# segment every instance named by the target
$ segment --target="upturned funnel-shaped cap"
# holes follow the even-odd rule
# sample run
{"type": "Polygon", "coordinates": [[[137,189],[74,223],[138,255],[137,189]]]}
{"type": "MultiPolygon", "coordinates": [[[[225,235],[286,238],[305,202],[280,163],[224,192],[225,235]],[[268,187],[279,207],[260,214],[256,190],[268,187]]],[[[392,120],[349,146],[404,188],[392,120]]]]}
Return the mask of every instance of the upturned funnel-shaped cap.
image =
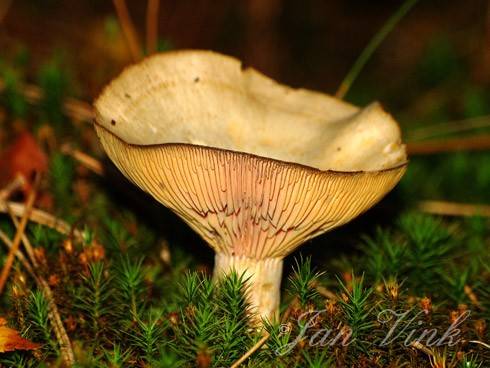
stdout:
{"type": "Polygon", "coordinates": [[[153,56],[127,69],[106,88],[96,102],[96,130],[106,152],[119,169],[133,182],[179,215],[219,253],[253,258],[284,257],[306,240],[349,221],[379,201],[401,178],[405,170],[406,155],[397,123],[376,104],[361,109],[324,94],[301,89],[293,89],[279,84],[250,68],[244,69],[237,59],[207,51],[178,51],[153,56]]]}

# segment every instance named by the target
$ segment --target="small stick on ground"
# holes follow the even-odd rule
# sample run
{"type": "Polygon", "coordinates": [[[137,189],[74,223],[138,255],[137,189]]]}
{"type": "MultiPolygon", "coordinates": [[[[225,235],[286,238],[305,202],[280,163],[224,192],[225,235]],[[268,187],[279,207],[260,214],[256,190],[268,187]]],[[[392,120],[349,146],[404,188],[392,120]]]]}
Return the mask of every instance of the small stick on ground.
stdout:
{"type": "Polygon", "coordinates": [[[420,211],[428,213],[449,216],[477,216],[490,217],[490,205],[471,204],[459,203],[444,201],[436,201],[428,200],[426,201],[420,201],[417,206],[420,211]]]}
{"type": "Polygon", "coordinates": [[[407,153],[410,155],[423,155],[443,153],[447,152],[466,151],[482,151],[490,149],[490,135],[486,134],[460,138],[431,140],[422,142],[407,143],[407,153]]]}
{"type": "MultiPolygon", "coordinates": [[[[84,101],[79,100],[72,98],[66,98],[63,104],[63,110],[65,114],[71,118],[76,121],[85,121],[90,122],[94,119],[95,115],[93,110],[90,104],[84,101]]],[[[34,85],[25,84],[20,87],[20,91],[24,96],[28,103],[35,105],[40,103],[44,97],[42,89],[34,85]]],[[[0,79],[0,93],[5,89],[5,82],[0,79]]]]}
{"type": "MultiPolygon", "coordinates": [[[[20,251],[18,249],[15,254],[25,268],[33,278],[43,293],[44,296],[48,302],[49,311],[48,316],[53,326],[60,348],[61,355],[63,360],[67,366],[72,366],[74,363],[74,355],[69,338],[64,327],[51,290],[49,285],[43,277],[36,273],[38,270],[37,261],[34,256],[31,245],[27,237],[23,237],[23,242],[30,256],[33,267],[20,251]]],[[[13,243],[6,234],[0,231],[0,238],[7,246],[11,251],[13,248],[13,243]]],[[[13,221],[17,228],[20,225],[16,219],[13,221]]]]}
{"type": "Polygon", "coordinates": [[[427,139],[442,135],[458,133],[488,127],[490,126],[490,115],[485,115],[477,117],[454,121],[423,126],[412,130],[408,132],[408,139],[411,141],[427,139]]]}
{"type": "MultiPolygon", "coordinates": [[[[33,208],[31,211],[29,218],[30,221],[53,229],[57,231],[62,234],[69,236],[72,232],[72,228],[69,224],[62,220],[42,210],[33,208]]],[[[0,213],[11,213],[17,217],[21,217],[25,213],[26,205],[22,203],[7,201],[0,201],[0,213]]],[[[81,232],[77,229],[73,230],[73,234],[77,241],[83,239],[81,232]]]]}
{"type": "MultiPolygon", "coordinates": [[[[38,264],[31,244],[28,238],[23,233],[22,240],[33,266],[33,268],[18,249],[16,255],[26,269],[33,277],[48,302],[49,313],[48,316],[53,326],[60,348],[61,355],[63,360],[67,366],[71,366],[75,363],[74,355],[70,341],[63,324],[52,292],[49,285],[43,277],[39,275],[38,269],[38,264]]],[[[0,237],[12,250],[12,245],[8,238],[2,233],[0,233],[0,237]]],[[[13,214],[11,213],[12,220],[15,226],[19,229],[20,224],[13,214]]]]}
{"type": "Polygon", "coordinates": [[[241,357],[235,362],[229,367],[231,368],[236,368],[246,360],[254,353],[269,339],[270,335],[268,332],[264,332],[264,336],[249,350],[241,357]]]}
{"type": "MultiPolygon", "coordinates": [[[[16,250],[15,254],[19,261],[21,262],[24,267],[35,280],[37,280],[37,278],[31,266],[28,261],[20,250],[16,250]]],[[[12,242],[6,234],[1,230],[0,231],[0,240],[10,249],[12,249],[12,242]]]]}
{"type": "Polygon", "coordinates": [[[313,285],[312,285],[316,290],[319,294],[327,299],[336,300],[338,300],[338,298],[336,294],[329,290],[325,287],[317,283],[313,285]]]}
{"type": "Polygon", "coordinates": [[[22,237],[25,229],[33,206],[37,195],[37,189],[40,181],[40,177],[41,176],[37,175],[35,180],[34,185],[29,194],[26,202],[25,209],[23,214],[18,228],[12,243],[12,247],[9,252],[1,273],[0,276],[0,294],[2,293],[4,288],[14,260],[15,255],[19,248],[22,237]]]}
{"type": "MultiPolygon", "coordinates": [[[[63,324],[51,289],[45,279],[37,271],[37,282],[45,297],[48,302],[49,313],[48,316],[53,326],[58,342],[63,360],[68,366],[72,366],[74,363],[74,355],[69,338],[63,324]]],[[[27,236],[23,236],[22,240],[35,271],[39,269],[37,260],[34,254],[33,248],[27,236]]],[[[17,229],[19,225],[14,216],[12,219],[17,229]]]]}
{"type": "MultiPolygon", "coordinates": [[[[25,233],[24,232],[21,239],[26,249],[27,254],[31,261],[34,268],[37,269],[38,265],[37,260],[34,254],[34,252],[27,237],[25,233]]],[[[12,221],[17,229],[19,228],[19,222],[15,216],[10,212],[9,213],[12,221]]]]}
{"type": "Polygon", "coordinates": [[[52,292],[48,284],[44,278],[39,278],[39,284],[42,291],[48,303],[49,312],[48,317],[49,317],[54,328],[55,334],[58,340],[60,348],[61,355],[63,359],[67,366],[71,366],[75,363],[74,354],[72,348],[71,343],[64,327],[59,313],[56,305],[54,299],[52,292]]]}
{"type": "Polygon", "coordinates": [[[95,113],[92,107],[89,103],[69,97],[70,98],[66,98],[63,105],[65,114],[73,119],[73,120],[78,121],[92,122],[95,117],[95,113]]]}
{"type": "Polygon", "coordinates": [[[7,199],[17,190],[21,188],[25,185],[26,182],[24,176],[20,175],[17,175],[14,180],[13,180],[6,186],[1,190],[0,191],[0,201],[3,201],[7,199]]]}
{"type": "Polygon", "coordinates": [[[418,341],[414,341],[410,343],[410,346],[418,350],[422,351],[428,355],[432,357],[434,355],[432,351],[428,348],[419,342],[418,341]]]}
{"type": "Polygon", "coordinates": [[[101,176],[105,174],[103,165],[101,162],[85,153],[76,149],[72,148],[69,144],[66,144],[61,147],[61,152],[74,158],[74,159],[93,172],[101,176]]]}
{"type": "Polygon", "coordinates": [[[158,19],[160,0],[148,0],[147,8],[146,21],[146,43],[147,53],[151,54],[155,52],[157,48],[158,36],[158,19]]]}
{"type": "Polygon", "coordinates": [[[484,342],[476,340],[472,340],[468,342],[476,344],[483,346],[488,349],[490,349],[490,345],[484,342]]]}
{"type": "Polygon", "coordinates": [[[129,48],[133,61],[137,61],[141,59],[143,55],[141,46],[133,23],[130,16],[125,0],[113,0],[113,2],[119,21],[121,27],[129,48]]]}

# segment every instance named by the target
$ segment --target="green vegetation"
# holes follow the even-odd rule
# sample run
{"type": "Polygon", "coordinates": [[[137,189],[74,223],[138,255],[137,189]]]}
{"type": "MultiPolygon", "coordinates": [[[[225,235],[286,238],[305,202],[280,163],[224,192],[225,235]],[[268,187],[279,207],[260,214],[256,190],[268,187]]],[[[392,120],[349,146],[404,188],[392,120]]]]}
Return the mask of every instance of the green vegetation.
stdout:
{"type": "MultiPolygon", "coordinates": [[[[267,334],[267,341],[244,362],[242,367],[421,367],[482,368],[490,365],[490,219],[483,217],[444,217],[421,214],[416,208],[417,202],[425,199],[490,204],[490,155],[488,151],[448,153],[411,157],[407,175],[385,202],[353,224],[312,241],[310,246],[285,261],[280,321],[257,331],[246,300],[247,286],[243,275],[233,273],[215,284],[209,271],[212,259],[204,244],[181,221],[123,180],[108,164],[105,177],[97,176],[62,150],[64,142],[102,160],[91,125],[67,117],[63,108],[64,98],[79,90],[77,80],[58,54],[27,73],[31,61],[24,47],[0,60],[0,116],[0,151],[24,129],[35,134],[48,157],[49,169],[44,173],[37,206],[61,218],[73,228],[67,235],[30,222],[25,233],[33,245],[39,266],[36,273],[48,283],[74,351],[76,367],[229,367],[267,334]],[[43,95],[34,105],[23,92],[26,82],[36,83],[43,95]],[[454,345],[443,339],[434,345],[457,322],[459,331],[454,345]]],[[[424,138],[423,126],[454,120],[472,119],[490,114],[488,85],[472,82],[469,64],[446,35],[437,35],[421,55],[410,89],[397,90],[363,77],[348,94],[356,102],[380,98],[399,115],[408,139],[423,141],[427,139],[464,136],[470,133],[437,129],[424,138]],[[417,103],[426,90],[431,90],[432,97],[416,106],[405,106],[407,98],[417,103]]],[[[20,261],[15,261],[4,293],[0,295],[0,315],[24,337],[43,345],[39,350],[0,353],[0,367],[62,367],[60,339],[51,321],[49,299],[20,261]]],[[[16,231],[8,214],[0,214],[0,230],[12,239],[16,231]]],[[[119,30],[114,19],[106,24],[108,34],[119,30]]],[[[173,42],[159,39],[158,49],[168,49],[173,42]]],[[[488,124],[469,131],[488,135],[488,124]]],[[[0,245],[0,264],[4,263],[8,250],[0,245]]],[[[350,85],[358,71],[345,82],[350,85]]]]}

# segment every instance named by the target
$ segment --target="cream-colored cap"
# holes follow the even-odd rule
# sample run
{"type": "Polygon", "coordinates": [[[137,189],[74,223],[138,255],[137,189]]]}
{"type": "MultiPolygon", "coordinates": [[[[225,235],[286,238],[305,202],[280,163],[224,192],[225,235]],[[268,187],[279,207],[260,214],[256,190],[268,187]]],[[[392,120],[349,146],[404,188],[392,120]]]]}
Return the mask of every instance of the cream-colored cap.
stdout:
{"type": "Polygon", "coordinates": [[[179,215],[218,252],[257,258],[284,256],[306,240],[349,221],[379,201],[400,179],[405,171],[406,155],[397,123],[375,103],[361,109],[327,95],[302,89],[294,89],[281,85],[250,68],[242,69],[240,62],[234,58],[207,51],[177,51],[153,56],[127,69],[107,86],[95,103],[97,133],[108,155],[120,170],[133,182],[179,215]]]}

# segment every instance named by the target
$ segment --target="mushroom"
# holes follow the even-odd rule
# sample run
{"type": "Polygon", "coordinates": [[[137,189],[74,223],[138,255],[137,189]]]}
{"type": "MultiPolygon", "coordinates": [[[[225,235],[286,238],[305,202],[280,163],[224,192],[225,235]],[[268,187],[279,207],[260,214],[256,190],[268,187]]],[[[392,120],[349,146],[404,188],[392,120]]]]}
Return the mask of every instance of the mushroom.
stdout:
{"type": "Polygon", "coordinates": [[[246,68],[235,58],[208,51],[186,50],[158,54],[128,68],[107,86],[95,102],[95,129],[108,156],[127,178],[177,214],[215,250],[214,278],[234,270],[248,277],[248,300],[257,316],[270,320],[277,319],[280,299],[280,286],[284,257],[311,238],[346,223],[371,207],[396,185],[404,173],[407,159],[398,124],[376,102],[362,109],[322,93],[292,88],[279,84],[251,68],[246,68]]]}

